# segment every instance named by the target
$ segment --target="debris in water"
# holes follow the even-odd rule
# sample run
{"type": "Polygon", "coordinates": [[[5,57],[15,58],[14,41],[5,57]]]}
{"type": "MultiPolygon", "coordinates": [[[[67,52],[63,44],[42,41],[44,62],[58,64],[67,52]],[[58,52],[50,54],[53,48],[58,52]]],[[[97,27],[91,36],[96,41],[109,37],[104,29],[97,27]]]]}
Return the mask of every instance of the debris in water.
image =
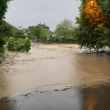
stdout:
{"type": "Polygon", "coordinates": [[[57,91],[61,91],[59,90],[54,90],[57,91]]]}
{"type": "Polygon", "coordinates": [[[31,94],[30,92],[29,94],[25,94],[24,96],[27,96],[31,94]]]}

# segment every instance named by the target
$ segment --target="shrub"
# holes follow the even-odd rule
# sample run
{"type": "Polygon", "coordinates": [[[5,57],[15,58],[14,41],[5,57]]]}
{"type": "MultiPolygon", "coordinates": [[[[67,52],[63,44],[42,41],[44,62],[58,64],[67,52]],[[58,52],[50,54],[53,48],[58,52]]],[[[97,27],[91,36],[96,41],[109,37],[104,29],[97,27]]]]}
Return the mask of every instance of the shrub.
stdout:
{"type": "Polygon", "coordinates": [[[31,47],[30,40],[28,39],[25,41],[24,48],[27,53],[31,48],[29,47],[31,47]]]}
{"type": "Polygon", "coordinates": [[[11,51],[24,52],[28,52],[30,49],[31,44],[30,46],[30,40],[29,39],[25,41],[25,40],[20,38],[16,39],[14,38],[10,38],[8,41],[8,50],[11,51]]]}
{"type": "Polygon", "coordinates": [[[4,39],[0,37],[0,63],[1,65],[3,58],[4,60],[5,54],[5,46],[4,48],[5,43],[6,43],[4,39]]]}

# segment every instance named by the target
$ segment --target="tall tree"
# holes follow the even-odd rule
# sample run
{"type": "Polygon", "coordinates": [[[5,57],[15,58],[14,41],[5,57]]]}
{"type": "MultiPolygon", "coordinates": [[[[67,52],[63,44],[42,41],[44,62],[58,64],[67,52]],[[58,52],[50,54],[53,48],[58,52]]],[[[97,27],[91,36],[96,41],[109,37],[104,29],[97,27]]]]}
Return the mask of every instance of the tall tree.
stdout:
{"type": "Polygon", "coordinates": [[[110,29],[110,3],[109,5],[110,1],[108,0],[81,0],[82,4],[81,4],[79,17],[76,18],[76,23],[79,24],[79,29],[75,32],[77,32],[77,40],[79,44],[80,44],[82,48],[83,46],[91,49],[92,48],[96,48],[98,50],[99,48],[103,48],[106,44],[105,43],[107,39],[103,36],[105,36],[110,32],[107,33],[108,29],[110,29]],[[105,34],[106,32],[107,34],[105,34]]]}
{"type": "Polygon", "coordinates": [[[4,25],[4,22],[2,21],[5,17],[5,13],[6,13],[8,6],[8,2],[11,0],[0,0],[0,53],[4,53],[3,44],[4,46],[5,42],[3,39],[4,29],[3,31],[4,26],[3,28],[4,25]]]}
{"type": "Polygon", "coordinates": [[[2,21],[5,17],[5,13],[6,13],[8,6],[8,2],[11,0],[0,0],[0,34],[2,34],[4,32],[3,27],[4,29],[3,25],[4,27],[4,21],[2,21]]]}
{"type": "Polygon", "coordinates": [[[8,2],[11,0],[0,0],[0,20],[1,20],[5,18],[5,11],[6,13],[8,6],[8,2]]]}
{"type": "Polygon", "coordinates": [[[39,24],[35,26],[30,26],[28,27],[29,33],[29,35],[32,39],[32,37],[36,37],[40,39],[44,39],[45,38],[46,39],[48,35],[49,37],[50,32],[49,27],[44,24],[39,24]]]}
{"type": "Polygon", "coordinates": [[[56,33],[58,38],[64,38],[65,40],[68,39],[74,39],[74,37],[72,35],[73,29],[74,29],[72,21],[65,19],[60,23],[56,26],[55,34],[56,33]]]}

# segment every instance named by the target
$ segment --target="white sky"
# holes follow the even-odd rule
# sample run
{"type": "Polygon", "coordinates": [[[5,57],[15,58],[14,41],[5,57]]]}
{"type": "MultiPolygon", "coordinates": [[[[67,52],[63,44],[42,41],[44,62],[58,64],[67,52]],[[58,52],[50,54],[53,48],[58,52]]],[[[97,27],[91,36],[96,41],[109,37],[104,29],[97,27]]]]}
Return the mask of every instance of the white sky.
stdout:
{"type": "Polygon", "coordinates": [[[74,24],[75,22],[75,17],[78,16],[78,12],[79,12],[78,8],[80,5],[80,4],[79,0],[14,0],[9,3],[9,8],[6,14],[6,21],[15,26],[21,26],[25,28],[27,28],[29,26],[36,25],[40,23],[44,23],[49,26],[51,30],[55,30],[56,25],[61,22],[64,18],[66,18],[73,21],[74,24]]]}

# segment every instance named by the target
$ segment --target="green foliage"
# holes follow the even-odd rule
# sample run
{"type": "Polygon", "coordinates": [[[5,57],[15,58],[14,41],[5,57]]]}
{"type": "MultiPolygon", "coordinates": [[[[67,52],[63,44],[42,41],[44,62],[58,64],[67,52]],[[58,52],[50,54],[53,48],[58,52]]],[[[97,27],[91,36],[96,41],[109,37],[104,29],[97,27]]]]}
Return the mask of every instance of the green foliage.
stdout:
{"type": "Polygon", "coordinates": [[[11,0],[0,0],[0,20],[1,20],[6,17],[4,17],[6,11],[7,11],[8,6],[8,2],[11,0]]]}
{"type": "Polygon", "coordinates": [[[12,38],[8,40],[8,50],[11,51],[24,52],[28,52],[30,49],[31,44],[30,46],[30,40],[29,39],[25,41],[25,40],[20,38],[16,39],[18,38],[14,39],[16,38],[12,38]]]}
{"type": "Polygon", "coordinates": [[[0,59],[0,64],[2,64],[2,61],[0,59]]]}
{"type": "Polygon", "coordinates": [[[1,36],[0,39],[0,47],[4,47],[3,46],[6,42],[5,41],[1,36]]]}
{"type": "Polygon", "coordinates": [[[101,12],[105,15],[110,14],[110,0],[101,0],[97,1],[99,4],[101,8],[101,12]]]}
{"type": "Polygon", "coordinates": [[[15,33],[14,38],[23,38],[24,40],[25,36],[23,30],[17,30],[15,33]]]}
{"type": "Polygon", "coordinates": [[[15,33],[18,29],[15,27],[6,22],[7,21],[2,20],[1,23],[2,27],[1,25],[0,32],[2,35],[2,36],[6,37],[4,36],[10,37],[14,37],[15,35],[15,33]]]}
{"type": "Polygon", "coordinates": [[[26,52],[27,52],[31,49],[30,46],[31,48],[30,40],[28,38],[25,42],[24,47],[26,52]]]}
{"type": "Polygon", "coordinates": [[[6,42],[5,41],[1,36],[0,38],[0,56],[2,57],[4,54],[4,50],[5,52],[4,46],[6,42]]]}
{"type": "Polygon", "coordinates": [[[33,39],[33,38],[37,37],[38,39],[42,39],[44,42],[45,38],[46,40],[50,33],[49,27],[44,24],[39,24],[35,26],[30,26],[28,27],[28,31],[29,33],[28,34],[29,38],[33,39]]]}
{"type": "Polygon", "coordinates": [[[23,38],[23,39],[27,37],[24,35],[28,33],[28,29],[18,28],[15,27],[7,22],[3,20],[0,22],[2,26],[1,25],[0,31],[1,35],[5,37],[7,36],[8,37],[19,38],[23,38]]]}
{"type": "Polygon", "coordinates": [[[5,14],[7,10],[8,6],[8,2],[11,0],[0,0],[0,63],[2,63],[1,59],[4,58],[4,54],[5,50],[4,46],[5,42],[3,37],[7,34],[4,33],[8,33],[7,32],[4,27],[4,23],[3,19],[5,18],[5,14]]]}
{"type": "MultiPolygon", "coordinates": [[[[11,0],[0,0],[0,34],[2,35],[6,33],[7,33],[7,32],[4,27],[4,23],[5,24],[3,20],[5,18],[5,14],[7,10],[8,6],[8,2],[11,0]]],[[[0,37],[1,37],[1,36],[0,35],[0,37]]]]}
{"type": "Polygon", "coordinates": [[[5,17],[5,11],[6,13],[8,6],[8,2],[11,0],[0,0],[0,48],[3,48],[4,43],[5,43],[3,38],[4,30],[4,21],[2,21],[5,17]]]}
{"type": "Polygon", "coordinates": [[[4,45],[6,44],[6,43],[2,36],[0,36],[0,63],[1,65],[2,61],[5,57],[5,56],[6,52],[5,54],[6,49],[4,45]]]}
{"type": "Polygon", "coordinates": [[[70,41],[74,40],[74,37],[73,32],[74,28],[72,22],[72,21],[64,19],[61,23],[59,23],[56,27],[55,34],[56,32],[57,38],[61,41],[59,42],[65,41],[66,42],[68,40],[72,40],[70,41]]]}
{"type": "MultiPolygon", "coordinates": [[[[98,49],[101,49],[105,47],[105,46],[109,46],[110,48],[110,0],[96,0],[96,1],[98,5],[97,11],[99,9],[102,11],[99,11],[99,15],[97,17],[99,18],[95,18],[95,12],[91,13],[90,13],[92,17],[89,16],[84,13],[85,8],[84,7],[86,3],[90,1],[91,0],[81,0],[82,3],[80,8],[79,9],[79,13],[80,11],[79,17],[76,18],[76,23],[78,24],[78,28],[75,29],[75,37],[77,41],[80,45],[82,47],[88,48],[91,49],[96,49],[98,52],[98,49]],[[91,25],[95,25],[92,27],[91,29],[91,25]],[[94,22],[92,19],[93,16],[94,22]]],[[[93,10],[96,10],[94,9],[96,8],[92,7],[93,10]]],[[[86,11],[89,12],[89,10],[86,11]]],[[[89,9],[88,7],[87,9],[89,9]]]]}
{"type": "Polygon", "coordinates": [[[103,42],[105,46],[109,46],[110,48],[110,29],[104,28],[104,32],[103,35],[104,39],[103,42]]]}

